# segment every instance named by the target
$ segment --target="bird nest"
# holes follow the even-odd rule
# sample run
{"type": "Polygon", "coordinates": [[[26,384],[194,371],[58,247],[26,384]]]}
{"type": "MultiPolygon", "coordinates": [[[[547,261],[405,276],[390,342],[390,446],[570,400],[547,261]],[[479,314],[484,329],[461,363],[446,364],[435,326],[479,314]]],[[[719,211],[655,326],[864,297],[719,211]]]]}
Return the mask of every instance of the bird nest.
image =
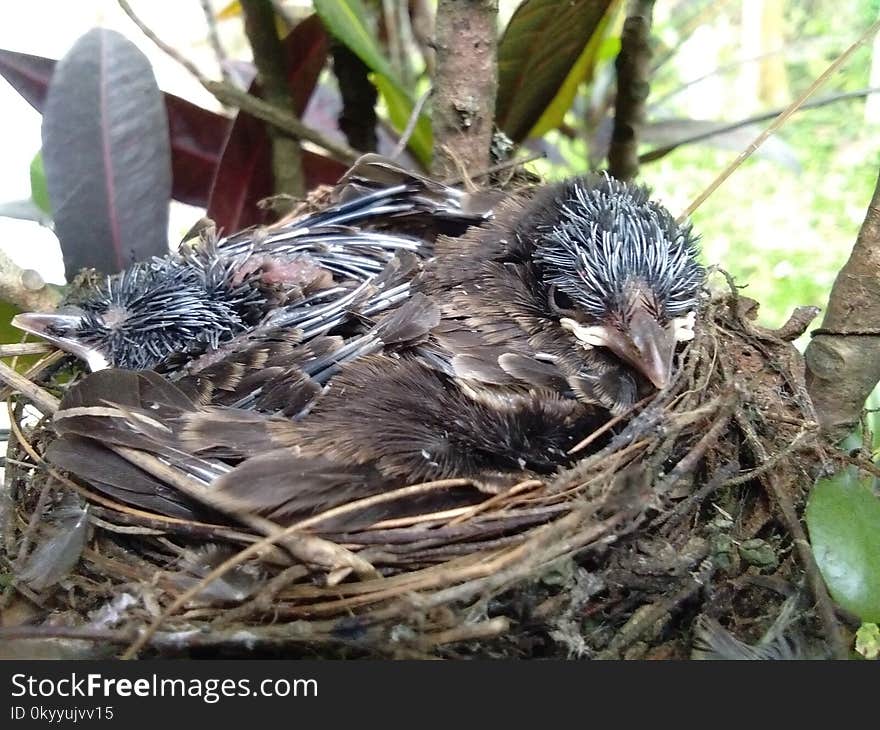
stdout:
{"type": "MultiPolygon", "coordinates": [[[[814,312],[799,309],[782,329],[770,331],[754,324],[755,303],[738,295],[732,284],[709,301],[694,339],[681,353],[674,383],[590,434],[573,449],[579,460],[550,478],[522,481],[469,504],[442,510],[442,499],[421,500],[431,511],[362,525],[359,515],[373,514],[377,504],[469,488],[465,479],[402,486],[319,513],[288,527],[196,522],[153,514],[109,500],[96,489],[52,468],[41,456],[54,437],[50,414],[71,379],[60,353],[48,354],[23,377],[4,367],[12,430],[8,444],[4,541],[4,635],[27,656],[51,650],[82,657],[121,652],[128,656],[524,656],[685,657],[691,653],[695,626],[718,620],[743,641],[759,639],[785,603],[803,595],[800,631],[821,641],[830,607],[810,594],[818,580],[797,513],[819,468],[835,455],[821,440],[803,379],[803,360],[790,342],[803,332],[814,312]],[[82,518],[73,529],[61,530],[55,518],[74,496],[82,518]]],[[[9,345],[6,355],[28,349],[9,345]]]]}

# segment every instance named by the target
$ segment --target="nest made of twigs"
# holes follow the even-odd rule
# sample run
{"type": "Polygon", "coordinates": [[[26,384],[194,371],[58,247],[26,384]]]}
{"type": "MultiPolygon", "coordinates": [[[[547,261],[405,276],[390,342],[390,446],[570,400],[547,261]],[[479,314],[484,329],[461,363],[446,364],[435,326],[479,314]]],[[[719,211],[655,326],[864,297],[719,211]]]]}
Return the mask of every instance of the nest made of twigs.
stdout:
{"type": "MultiPolygon", "coordinates": [[[[312,516],[289,527],[259,531],[232,524],[204,524],[147,513],[115,502],[52,468],[40,456],[53,437],[49,414],[64,385],[55,369],[60,354],[49,354],[22,379],[1,371],[17,392],[8,392],[12,431],[6,463],[7,510],[4,547],[9,580],[3,598],[6,608],[21,600],[36,605],[17,626],[0,628],[9,637],[61,641],[134,655],[187,654],[208,649],[242,655],[257,651],[290,654],[395,656],[490,655],[687,656],[694,616],[714,617],[746,637],[758,638],[786,599],[817,581],[797,513],[818,468],[832,457],[821,440],[803,380],[803,360],[791,343],[812,319],[800,309],[780,331],[763,330],[750,319],[755,304],[731,290],[708,303],[695,338],[681,354],[675,383],[585,438],[575,449],[583,458],[551,478],[521,482],[474,505],[382,521],[348,533],[338,525],[379,503],[461,487],[465,479],[404,486],[312,516]],[[89,535],[72,570],[52,585],[36,589],[15,575],[38,543],[52,505],[72,490],[88,505],[89,535]],[[27,399],[46,414],[38,422],[27,418],[27,399]]],[[[823,636],[823,620],[833,621],[826,598],[806,623],[823,636]]],[[[12,345],[5,354],[27,350],[12,345]]]]}

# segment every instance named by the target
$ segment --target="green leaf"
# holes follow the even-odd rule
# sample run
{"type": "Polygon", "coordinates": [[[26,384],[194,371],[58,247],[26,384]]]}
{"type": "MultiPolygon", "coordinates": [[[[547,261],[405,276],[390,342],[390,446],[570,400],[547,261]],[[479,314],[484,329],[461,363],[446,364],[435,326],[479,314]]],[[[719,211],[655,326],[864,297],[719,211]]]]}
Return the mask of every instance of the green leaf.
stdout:
{"type": "MultiPolygon", "coordinates": [[[[22,311],[15,306],[5,301],[0,301],[0,343],[16,343],[22,341],[23,334],[21,330],[12,326],[11,321],[14,316],[22,311]]],[[[35,355],[19,356],[15,363],[16,370],[20,372],[24,372],[32,366],[39,360],[40,356],[35,355]]],[[[11,365],[11,360],[6,363],[11,365]]]]}
{"type": "Polygon", "coordinates": [[[841,606],[867,622],[880,622],[880,500],[873,492],[869,483],[859,482],[850,470],[818,481],[812,490],[806,511],[806,518],[813,550],[819,568],[833,598],[841,606]]]}
{"type": "MultiPolygon", "coordinates": [[[[500,42],[498,55],[499,81],[496,109],[498,126],[515,142],[522,141],[537,123],[575,69],[595,35],[602,35],[603,21],[612,5],[616,6],[619,0],[570,0],[562,4],[556,0],[526,0],[517,9],[510,21],[500,42]]],[[[570,82],[576,90],[579,77],[570,82]]]]}
{"type": "Polygon", "coordinates": [[[51,205],[48,192],[45,173],[43,165],[42,152],[40,151],[34,157],[30,165],[31,198],[38,208],[51,217],[52,213],[51,205]]]}
{"type": "Polygon", "coordinates": [[[608,36],[612,28],[618,24],[612,22],[618,15],[618,11],[622,5],[622,0],[613,0],[612,5],[602,18],[556,95],[546,108],[538,121],[526,136],[530,138],[538,138],[544,136],[547,132],[560,127],[568,110],[572,107],[578,88],[582,82],[590,82],[598,64],[616,56],[620,47],[619,35],[608,36]]]}
{"type": "Polygon", "coordinates": [[[393,68],[383,54],[375,37],[368,29],[366,23],[367,12],[360,0],[314,0],[314,8],[330,32],[352,51],[373,71],[389,78],[394,78],[393,68]]]}
{"type": "MultiPolygon", "coordinates": [[[[370,75],[372,81],[379,91],[385,101],[391,123],[397,130],[403,132],[412,114],[413,104],[411,99],[394,80],[381,74],[374,73],[370,75]]],[[[422,163],[426,165],[430,162],[433,144],[431,127],[429,119],[425,115],[420,115],[408,144],[408,146],[422,163]]]]}
{"type": "MultiPolygon", "coordinates": [[[[391,65],[384,55],[375,37],[368,28],[366,23],[367,11],[360,0],[314,0],[314,8],[328,30],[360,58],[373,73],[372,80],[387,105],[391,122],[399,133],[405,129],[415,104],[412,94],[406,90],[396,75],[391,65]]],[[[432,145],[430,123],[426,116],[421,115],[408,145],[424,165],[430,162],[432,145]]]]}

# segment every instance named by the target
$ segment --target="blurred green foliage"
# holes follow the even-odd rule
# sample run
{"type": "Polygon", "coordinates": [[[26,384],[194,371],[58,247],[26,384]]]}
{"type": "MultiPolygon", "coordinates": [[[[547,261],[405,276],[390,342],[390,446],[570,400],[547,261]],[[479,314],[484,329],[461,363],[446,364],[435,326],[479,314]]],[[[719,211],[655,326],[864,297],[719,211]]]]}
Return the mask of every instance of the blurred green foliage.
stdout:
{"type": "MultiPolygon", "coordinates": [[[[692,216],[694,228],[701,237],[704,260],[730,270],[747,295],[761,302],[760,322],[778,327],[798,304],[824,307],[836,274],[848,256],[860,226],[880,168],[880,125],[865,122],[865,98],[854,98],[799,113],[776,135],[797,160],[794,166],[755,156],[746,162],[692,216]]],[[[673,53],[655,72],[650,100],[670,97],[662,106],[650,109],[649,122],[670,119],[735,121],[773,108],[755,98],[743,97],[738,76],[745,69],[738,2],[706,18],[708,29],[701,42],[680,14],[658,19],[654,34],[673,53]],[[690,37],[697,47],[696,58],[708,43],[720,47],[715,62],[720,70],[713,74],[713,63],[695,71],[688,65],[675,62],[690,37]],[[684,88],[688,75],[710,74],[706,80],[690,87],[687,94],[671,94],[684,88]],[[718,98],[723,100],[724,109],[716,115],[718,98]]],[[[877,17],[880,0],[812,0],[805,3],[786,3],[784,35],[777,50],[784,62],[791,98],[805,88],[877,17]]],[[[736,155],[739,150],[706,142],[682,145],[662,159],[642,166],[641,177],[675,214],[686,207],[736,155]]],[[[589,168],[583,132],[571,140],[554,131],[546,139],[560,158],[536,163],[536,171],[554,180],[589,168]]],[[[814,98],[865,89],[869,84],[872,48],[863,46],[814,98]]],[[[769,123],[765,122],[744,128],[742,148],[769,123]]],[[[566,118],[571,127],[581,127],[577,106],[566,118]]],[[[590,91],[586,89],[581,104],[586,107],[590,91]]]]}

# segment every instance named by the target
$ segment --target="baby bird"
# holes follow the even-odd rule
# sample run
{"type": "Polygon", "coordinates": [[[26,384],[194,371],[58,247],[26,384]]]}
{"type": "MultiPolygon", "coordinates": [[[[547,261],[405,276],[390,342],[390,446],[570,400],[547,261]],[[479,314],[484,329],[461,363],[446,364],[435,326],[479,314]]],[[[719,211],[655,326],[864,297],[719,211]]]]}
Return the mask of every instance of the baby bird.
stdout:
{"type": "Polygon", "coordinates": [[[432,241],[437,231],[454,233],[487,219],[491,209],[485,201],[388,163],[375,155],[367,155],[339,182],[326,209],[264,228],[250,229],[219,240],[210,230],[194,243],[185,242],[177,253],[136,264],[120,274],[100,279],[57,313],[20,313],[12,324],[47,340],[84,361],[92,371],[109,367],[173,370],[204,353],[214,351],[238,337],[279,328],[298,328],[304,340],[340,325],[352,310],[376,313],[406,297],[406,287],[381,291],[374,285],[385,267],[397,254],[406,253],[422,258],[432,255],[432,241]]]}
{"type": "Polygon", "coordinates": [[[174,468],[210,487],[211,504],[227,511],[259,513],[282,522],[386,489],[426,480],[463,476],[490,493],[518,479],[551,473],[568,462],[571,445],[646,394],[670,384],[677,344],[692,338],[705,274],[689,226],[682,226],[641,187],[622,183],[604,175],[591,175],[510,195],[495,204],[490,220],[436,239],[434,256],[415,274],[408,299],[331,353],[319,355],[262,387],[302,381],[303,368],[336,368],[319,396],[292,418],[239,407],[205,407],[182,380],[175,386],[157,375],[110,370],[92,376],[70,390],[54,422],[61,438],[52,445],[48,458],[122,499],[144,506],[159,490],[182,510],[194,508],[154,475],[139,474],[142,496],[134,495],[125,471],[136,468],[115,456],[112,465],[93,466],[95,459],[81,456],[98,441],[154,452],[174,468]],[[345,351],[346,363],[338,368],[338,353],[345,351]]]}

